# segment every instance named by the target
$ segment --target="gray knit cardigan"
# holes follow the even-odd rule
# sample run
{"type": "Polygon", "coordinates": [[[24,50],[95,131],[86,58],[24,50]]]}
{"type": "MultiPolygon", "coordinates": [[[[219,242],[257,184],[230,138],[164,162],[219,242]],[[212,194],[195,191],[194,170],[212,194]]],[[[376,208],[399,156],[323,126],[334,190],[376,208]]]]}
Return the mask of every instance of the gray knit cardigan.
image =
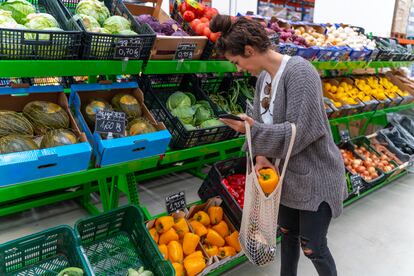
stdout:
{"type": "MultiPolygon", "coordinates": [[[[258,78],[253,108],[253,116],[255,123],[252,128],[252,147],[254,156],[260,155],[273,159],[283,159],[286,155],[291,135],[291,122],[297,125],[297,136],[284,180],[281,199],[281,204],[291,208],[302,210],[316,211],[322,202],[326,202],[330,205],[333,217],[338,217],[343,209],[343,201],[347,196],[347,189],[344,164],[338,148],[334,143],[329,123],[325,111],[322,98],[322,90],[320,78],[314,67],[307,61],[300,57],[291,57],[288,62],[282,75],[277,88],[273,113],[273,125],[263,123],[260,113],[260,95],[266,72],[262,72],[258,78]]],[[[280,170],[282,168],[283,162],[281,162],[280,170]]]]}

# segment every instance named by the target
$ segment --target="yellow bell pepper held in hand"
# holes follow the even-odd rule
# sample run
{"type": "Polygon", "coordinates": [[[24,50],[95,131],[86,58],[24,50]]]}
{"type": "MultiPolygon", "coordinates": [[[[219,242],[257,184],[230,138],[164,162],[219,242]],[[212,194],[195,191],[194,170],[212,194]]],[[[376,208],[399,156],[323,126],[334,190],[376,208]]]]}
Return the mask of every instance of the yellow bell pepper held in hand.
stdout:
{"type": "Polygon", "coordinates": [[[171,241],[168,245],[168,256],[169,260],[173,263],[176,262],[181,263],[183,260],[183,250],[181,244],[177,241],[171,241]]]}
{"type": "Polygon", "coordinates": [[[236,251],[233,247],[229,246],[224,246],[226,247],[221,247],[219,248],[219,252],[218,256],[221,258],[224,258],[236,255],[236,251]]]}
{"type": "Polygon", "coordinates": [[[176,231],[180,239],[182,239],[183,238],[185,234],[189,232],[189,228],[187,223],[185,219],[186,218],[178,218],[180,219],[176,220],[174,225],[173,226],[173,227],[176,231]]]}
{"type": "Polygon", "coordinates": [[[204,225],[199,222],[195,220],[194,220],[190,222],[191,227],[192,227],[197,235],[201,237],[207,234],[207,229],[204,225]]]}
{"type": "Polygon", "coordinates": [[[211,245],[215,245],[219,247],[220,247],[224,246],[225,242],[223,238],[214,230],[212,229],[208,229],[208,232],[205,241],[206,242],[211,245]]]}
{"type": "Polygon", "coordinates": [[[279,181],[279,177],[276,172],[276,171],[270,168],[267,168],[259,170],[259,175],[258,177],[259,183],[263,191],[266,195],[271,194],[275,189],[279,181]]]}
{"type": "Polygon", "coordinates": [[[199,250],[197,251],[196,251],[189,255],[184,258],[184,261],[194,258],[204,258],[203,253],[199,250]]]}
{"type": "Polygon", "coordinates": [[[208,209],[208,213],[210,218],[210,223],[213,225],[215,225],[221,222],[223,218],[223,210],[221,207],[217,206],[213,206],[208,209]]]}
{"type": "Polygon", "coordinates": [[[179,239],[179,237],[175,230],[172,228],[171,227],[168,231],[160,235],[159,242],[160,245],[164,244],[168,244],[171,241],[178,241],[179,239]]]}
{"type": "Polygon", "coordinates": [[[189,255],[196,251],[195,250],[200,240],[200,238],[198,235],[191,233],[187,233],[184,235],[183,244],[183,251],[185,255],[189,255]]]}
{"type": "Polygon", "coordinates": [[[184,269],[183,265],[180,263],[172,263],[173,267],[175,271],[175,275],[178,276],[185,276],[184,269]]]}
{"type": "Polygon", "coordinates": [[[188,276],[194,276],[201,272],[206,267],[206,263],[204,259],[205,258],[199,257],[193,257],[195,258],[191,258],[184,261],[184,266],[188,276]]]}
{"type": "Polygon", "coordinates": [[[218,255],[218,247],[216,246],[214,246],[206,244],[205,246],[204,244],[204,247],[206,251],[210,258],[211,257],[218,255]]]}
{"type": "Polygon", "coordinates": [[[164,216],[157,219],[156,219],[155,223],[155,227],[158,233],[164,233],[171,229],[174,224],[174,218],[170,216],[164,216]]]}
{"type": "Polygon", "coordinates": [[[198,211],[193,217],[193,219],[201,223],[206,227],[210,225],[210,219],[209,215],[206,212],[202,211],[198,211]]]}
{"type": "Polygon", "coordinates": [[[211,228],[216,231],[218,233],[224,238],[231,234],[227,224],[223,219],[221,222],[216,225],[215,225],[211,228]]]}
{"type": "Polygon", "coordinates": [[[158,244],[159,239],[159,235],[156,230],[155,228],[151,228],[150,230],[149,228],[149,232],[151,236],[155,242],[156,243],[158,244]]]}
{"type": "Polygon", "coordinates": [[[239,240],[239,233],[238,231],[234,231],[233,233],[225,238],[227,245],[232,247],[238,252],[242,251],[241,250],[241,246],[239,240]]]}
{"type": "Polygon", "coordinates": [[[163,244],[162,245],[158,245],[158,247],[165,260],[168,260],[168,250],[167,245],[163,244]]]}

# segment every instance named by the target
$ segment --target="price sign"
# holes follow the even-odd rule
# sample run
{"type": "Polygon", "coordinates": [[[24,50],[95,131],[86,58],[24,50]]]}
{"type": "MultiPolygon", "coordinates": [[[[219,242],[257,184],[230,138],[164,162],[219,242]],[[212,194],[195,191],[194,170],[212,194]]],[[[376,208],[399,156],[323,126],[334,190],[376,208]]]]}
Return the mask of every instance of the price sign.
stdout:
{"type": "Polygon", "coordinates": [[[120,59],[127,58],[136,59],[140,58],[140,56],[143,46],[143,42],[141,38],[130,38],[126,39],[120,39],[117,43],[115,47],[115,51],[114,56],[116,58],[122,58],[120,59]]]}
{"type": "Polygon", "coordinates": [[[121,112],[107,111],[99,111],[96,115],[95,131],[101,133],[125,134],[125,122],[126,118],[125,113],[121,112]]]}
{"type": "Polygon", "coordinates": [[[350,136],[348,131],[346,130],[341,130],[340,133],[341,141],[344,142],[348,142],[350,140],[350,136]]]}
{"type": "Polygon", "coordinates": [[[353,191],[358,193],[359,191],[363,186],[363,181],[360,175],[355,174],[350,176],[350,181],[353,191]]]}
{"type": "Polygon", "coordinates": [[[178,60],[190,60],[193,58],[195,49],[196,49],[196,44],[194,43],[182,43],[180,44],[179,44],[176,50],[175,59],[178,60]]]}
{"type": "Polygon", "coordinates": [[[174,213],[175,212],[179,210],[182,210],[186,208],[186,203],[184,190],[180,192],[176,193],[166,197],[165,202],[166,200],[166,207],[168,214],[174,213]]]}

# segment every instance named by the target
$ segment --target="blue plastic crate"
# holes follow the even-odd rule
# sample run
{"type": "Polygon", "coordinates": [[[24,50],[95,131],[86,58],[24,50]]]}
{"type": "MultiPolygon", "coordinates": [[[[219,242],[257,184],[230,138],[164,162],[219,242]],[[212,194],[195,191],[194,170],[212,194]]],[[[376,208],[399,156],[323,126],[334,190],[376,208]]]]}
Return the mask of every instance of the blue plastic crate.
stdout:
{"type": "Polygon", "coordinates": [[[369,60],[370,56],[371,56],[372,50],[370,50],[364,47],[364,49],[360,50],[358,50],[352,49],[349,56],[350,60],[355,61],[364,61],[369,60]]]}
{"type": "Polygon", "coordinates": [[[317,47],[309,47],[297,46],[297,50],[296,55],[303,57],[303,58],[308,60],[312,60],[316,59],[317,55],[319,51],[319,48],[317,47]]]}
{"type": "Polygon", "coordinates": [[[171,139],[171,135],[162,123],[157,123],[143,103],[143,95],[136,82],[127,82],[125,83],[101,84],[83,84],[71,86],[70,105],[71,106],[76,118],[85,132],[89,140],[92,144],[95,157],[95,162],[98,167],[106,166],[153,156],[164,154],[171,139]],[[110,102],[113,96],[119,93],[127,93],[135,96],[142,105],[143,115],[156,126],[159,131],[151,133],[125,137],[106,140],[102,139],[100,134],[90,129],[82,113],[83,106],[89,99],[96,98],[102,98],[110,102]]]}
{"type": "Polygon", "coordinates": [[[44,149],[5,154],[0,155],[0,187],[12,184],[77,172],[86,170],[88,167],[92,150],[88,142],[84,133],[81,133],[74,119],[70,113],[67,99],[64,93],[62,86],[38,86],[40,87],[18,88],[4,88],[0,89],[0,110],[12,110],[20,112],[26,104],[32,101],[39,100],[53,102],[60,105],[69,115],[72,130],[77,134],[80,139],[80,143],[75,144],[44,149]]]}

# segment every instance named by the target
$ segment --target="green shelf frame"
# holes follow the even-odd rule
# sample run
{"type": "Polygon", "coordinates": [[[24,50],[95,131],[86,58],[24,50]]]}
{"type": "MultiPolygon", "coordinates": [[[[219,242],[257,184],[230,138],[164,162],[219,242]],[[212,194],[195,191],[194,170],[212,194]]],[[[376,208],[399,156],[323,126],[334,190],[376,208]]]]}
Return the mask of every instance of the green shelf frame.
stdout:
{"type": "Polygon", "coordinates": [[[344,61],[340,62],[330,61],[325,62],[313,61],[312,63],[316,69],[321,70],[336,70],[353,69],[380,68],[392,68],[405,67],[409,66],[414,62],[410,61],[344,61]]]}
{"type": "Polygon", "coordinates": [[[214,61],[160,61],[150,60],[146,65],[143,70],[143,74],[170,74],[199,73],[217,73],[236,72],[237,70],[235,65],[230,62],[220,60],[214,61]]]}

